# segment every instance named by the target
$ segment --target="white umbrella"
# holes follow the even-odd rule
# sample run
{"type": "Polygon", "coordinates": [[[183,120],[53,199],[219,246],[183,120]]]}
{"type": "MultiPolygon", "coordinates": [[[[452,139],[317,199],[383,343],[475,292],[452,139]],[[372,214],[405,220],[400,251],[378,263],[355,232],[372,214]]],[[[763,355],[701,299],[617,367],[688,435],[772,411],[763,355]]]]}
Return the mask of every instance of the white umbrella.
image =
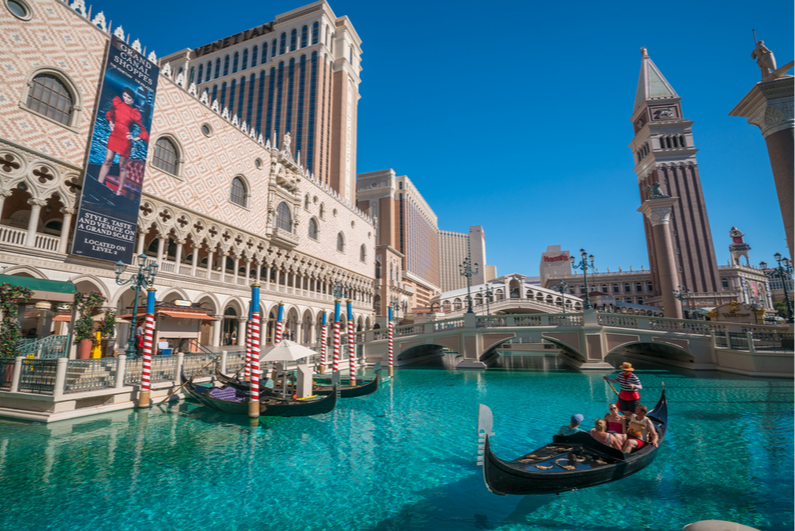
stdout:
{"type": "Polygon", "coordinates": [[[295,361],[318,353],[313,350],[288,340],[283,340],[275,345],[266,349],[260,359],[262,361],[295,361]]]}

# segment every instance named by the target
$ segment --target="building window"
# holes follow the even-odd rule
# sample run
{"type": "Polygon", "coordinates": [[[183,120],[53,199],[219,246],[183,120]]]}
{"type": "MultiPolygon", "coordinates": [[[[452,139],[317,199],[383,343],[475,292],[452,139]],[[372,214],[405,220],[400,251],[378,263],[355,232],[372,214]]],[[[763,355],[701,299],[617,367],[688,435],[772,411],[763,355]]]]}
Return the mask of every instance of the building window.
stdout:
{"type": "Polygon", "coordinates": [[[219,78],[221,71],[221,59],[217,57],[215,65],[214,79],[215,79],[219,78]]]}
{"type": "Polygon", "coordinates": [[[653,292],[653,283],[651,282],[647,282],[647,291],[649,292],[653,292]]]}
{"type": "Polygon", "coordinates": [[[306,47],[308,44],[308,28],[305,24],[302,28],[301,33],[301,48],[306,47]]]}
{"type": "Polygon", "coordinates": [[[721,279],[722,287],[728,289],[729,287],[729,283],[727,278],[723,277],[721,277],[721,279]]]}
{"type": "Polygon", "coordinates": [[[289,208],[286,203],[282,202],[277,206],[276,224],[276,228],[292,233],[292,221],[290,212],[289,208]]]}
{"type": "Polygon", "coordinates": [[[286,33],[283,32],[280,37],[279,49],[279,53],[280,55],[286,53],[287,40],[286,33]]]}
{"type": "Polygon", "coordinates": [[[223,74],[225,76],[227,76],[229,72],[229,64],[230,60],[229,55],[226,55],[224,59],[224,63],[223,74]]]}
{"type": "Polygon", "coordinates": [[[67,126],[71,125],[74,104],[72,95],[64,83],[59,80],[55,75],[47,73],[36,75],[33,79],[27,98],[26,105],[28,109],[67,126]]]}
{"type": "Polygon", "coordinates": [[[313,45],[318,43],[319,23],[315,21],[312,27],[312,43],[313,45]]]}
{"type": "Polygon", "coordinates": [[[630,293],[631,291],[631,286],[629,283],[625,283],[624,286],[624,292],[626,293],[630,293]]]}
{"type": "Polygon", "coordinates": [[[292,29],[291,33],[290,42],[290,51],[295,51],[297,48],[297,29],[292,29]]]}
{"type": "Polygon", "coordinates": [[[345,244],[343,232],[339,232],[337,238],[337,251],[345,253],[344,252],[345,248],[345,244]]]}
{"type": "Polygon", "coordinates": [[[614,284],[613,287],[613,293],[620,293],[620,289],[618,284],[614,284]]]}
{"type": "Polygon", "coordinates": [[[202,83],[203,79],[203,73],[204,65],[202,64],[200,64],[198,68],[197,81],[198,83],[202,83]]]}
{"type": "Polygon", "coordinates": [[[21,0],[6,0],[6,6],[9,11],[16,17],[21,20],[25,21],[30,20],[32,16],[31,11],[27,3],[21,0]]]}
{"type": "Polygon", "coordinates": [[[247,190],[245,184],[241,178],[236,177],[232,180],[230,196],[230,201],[235,204],[246,207],[247,190]]]}
{"type": "Polygon", "coordinates": [[[318,226],[317,221],[313,218],[312,217],[309,221],[308,234],[309,238],[314,239],[312,240],[317,240],[318,236],[318,226]]]}
{"type": "Polygon", "coordinates": [[[153,165],[162,170],[173,175],[177,175],[178,165],[178,152],[176,147],[172,141],[167,138],[159,138],[156,143],[153,159],[153,165]]]}
{"type": "Polygon", "coordinates": [[[321,203],[320,208],[319,215],[321,219],[324,219],[325,215],[325,207],[323,203],[321,203]]]}
{"type": "Polygon", "coordinates": [[[272,52],[272,57],[276,57],[277,53],[277,39],[273,39],[272,42],[271,46],[272,52]]]}
{"type": "Polygon", "coordinates": [[[242,61],[241,70],[244,70],[248,68],[248,49],[244,49],[243,52],[242,57],[242,61]]]}
{"type": "Polygon", "coordinates": [[[360,261],[366,263],[367,255],[366,247],[363,243],[360,248],[360,261]]]}
{"type": "Polygon", "coordinates": [[[640,282],[636,282],[635,288],[636,292],[642,292],[642,283],[640,282]]]}
{"type": "Polygon", "coordinates": [[[310,198],[309,194],[306,194],[305,196],[304,203],[304,207],[305,209],[309,209],[310,203],[310,198]]]}
{"type": "Polygon", "coordinates": [[[640,297],[636,300],[638,300],[637,304],[642,305],[643,305],[643,299],[644,298],[640,297]]]}
{"type": "MultiPolygon", "coordinates": [[[[261,63],[264,64],[268,59],[268,46],[266,42],[263,42],[262,47],[262,56],[261,63]]],[[[255,45],[254,54],[252,60],[252,66],[255,66],[256,62],[256,47],[255,45]]]]}

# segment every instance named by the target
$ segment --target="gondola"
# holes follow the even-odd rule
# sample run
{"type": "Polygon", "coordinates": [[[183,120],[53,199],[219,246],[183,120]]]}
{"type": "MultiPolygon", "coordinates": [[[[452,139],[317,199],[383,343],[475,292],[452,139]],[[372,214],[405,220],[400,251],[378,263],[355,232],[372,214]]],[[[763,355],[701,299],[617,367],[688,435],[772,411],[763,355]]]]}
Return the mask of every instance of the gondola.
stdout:
{"type": "MultiPolygon", "coordinates": [[[[188,379],[182,374],[182,380],[188,393],[201,403],[213,409],[229,413],[247,416],[249,400],[248,391],[241,391],[230,386],[226,386],[219,388],[209,388],[195,385],[192,378],[188,379]]],[[[282,417],[301,416],[309,416],[328,413],[335,408],[337,400],[337,393],[332,392],[327,396],[317,399],[304,400],[284,399],[271,396],[260,396],[260,416],[278,416],[282,417]]]]}
{"type": "MultiPolygon", "coordinates": [[[[481,403],[478,422],[479,448],[478,464],[483,467],[483,476],[488,490],[499,495],[519,495],[550,494],[576,490],[622,479],[642,470],[655,459],[659,447],[648,444],[638,451],[631,454],[627,454],[596,441],[588,432],[581,432],[568,436],[554,436],[552,443],[511,461],[504,461],[493,454],[490,445],[492,435],[493,417],[490,409],[481,403]]],[[[664,384],[659,403],[645,415],[653,421],[658,435],[658,446],[663,443],[667,429],[667,404],[664,384]]]]}
{"type": "MultiPolygon", "coordinates": [[[[357,386],[340,386],[340,398],[347,398],[358,397],[368,395],[376,392],[378,388],[380,379],[380,363],[376,364],[375,379],[357,386]]],[[[248,392],[249,386],[249,382],[225,375],[216,365],[216,378],[222,383],[243,392],[248,392]]],[[[327,395],[333,392],[333,385],[320,385],[313,382],[313,393],[320,395],[327,395]]],[[[272,389],[260,388],[262,396],[280,396],[272,389]]]]}

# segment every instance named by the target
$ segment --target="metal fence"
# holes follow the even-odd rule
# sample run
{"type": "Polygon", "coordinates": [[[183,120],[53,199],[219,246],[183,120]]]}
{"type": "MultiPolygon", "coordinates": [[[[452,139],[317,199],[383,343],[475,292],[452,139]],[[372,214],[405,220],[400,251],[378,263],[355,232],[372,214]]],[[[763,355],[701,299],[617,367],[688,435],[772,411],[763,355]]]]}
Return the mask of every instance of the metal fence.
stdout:
{"type": "MultiPolygon", "coordinates": [[[[246,354],[244,350],[239,352],[228,352],[227,357],[226,370],[228,374],[231,374],[238,371],[240,369],[245,365],[245,358],[246,354]]],[[[214,370],[211,366],[210,369],[214,370]]]]}
{"type": "Polygon", "coordinates": [[[15,358],[0,358],[0,389],[5,390],[10,390],[12,382],[13,374],[15,363],[15,358]]]}
{"type": "Polygon", "coordinates": [[[733,350],[749,350],[749,346],[748,337],[746,333],[727,332],[729,348],[733,350]]]}
{"type": "Polygon", "coordinates": [[[716,348],[728,348],[729,346],[728,339],[724,333],[715,333],[715,344],[716,348]]]}
{"type": "Polygon", "coordinates": [[[19,391],[41,394],[54,394],[56,371],[58,360],[23,359],[22,363],[19,386],[19,391]]]}
{"type": "Polygon", "coordinates": [[[104,359],[69,360],[67,364],[66,375],[63,393],[74,393],[115,387],[118,371],[118,359],[114,358],[106,358],[104,359]]]}
{"type": "MultiPolygon", "coordinates": [[[[186,377],[189,378],[193,376],[210,376],[215,374],[215,368],[213,363],[207,366],[210,362],[212,360],[219,357],[221,353],[203,353],[199,354],[185,354],[183,360],[183,371],[186,377]]],[[[242,353],[245,357],[245,352],[242,353]]],[[[218,361],[220,362],[220,357],[218,361]]]]}
{"type": "MultiPolygon", "coordinates": [[[[177,380],[177,356],[153,356],[150,365],[150,383],[177,380]]],[[[126,364],[124,379],[124,386],[141,384],[141,379],[143,359],[139,358],[131,361],[129,359],[126,364]]]]}
{"type": "Polygon", "coordinates": [[[777,351],[792,352],[794,349],[794,341],[795,335],[791,333],[774,333],[776,334],[753,332],[754,348],[757,351],[777,351]]]}

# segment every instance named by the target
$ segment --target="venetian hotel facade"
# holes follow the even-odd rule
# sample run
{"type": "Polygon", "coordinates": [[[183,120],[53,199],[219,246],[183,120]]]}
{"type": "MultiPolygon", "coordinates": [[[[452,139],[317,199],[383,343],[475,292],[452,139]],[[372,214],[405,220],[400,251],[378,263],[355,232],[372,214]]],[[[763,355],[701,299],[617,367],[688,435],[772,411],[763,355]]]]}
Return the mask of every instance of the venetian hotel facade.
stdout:
{"type": "MultiPolygon", "coordinates": [[[[287,334],[306,344],[318,342],[322,313],[334,311],[333,284],[338,281],[347,286],[353,307],[352,318],[357,329],[372,328],[375,231],[373,221],[327,177],[306,168],[284,137],[284,127],[274,139],[219,106],[187,76],[161,63],[134,246],[135,254],[146,253],[161,265],[155,283],[158,302],[190,301],[218,319],[201,325],[200,342],[216,347],[227,332],[239,330],[247,315],[251,283],[259,282],[262,287],[263,343],[271,341],[278,303],[283,302],[287,334]]],[[[117,285],[114,262],[69,254],[106,52],[112,33],[139,51],[142,47],[118,25],[108,28],[105,14],[93,14],[78,0],[69,4],[55,0],[6,0],[0,10],[0,62],[3,68],[0,90],[0,262],[4,274],[73,282],[79,292],[100,291],[120,314],[132,307],[133,290],[117,285]]],[[[119,324],[118,345],[126,341],[129,326],[119,324]]],[[[341,142],[332,129],[327,142],[341,142]]],[[[237,342],[242,343],[245,335],[237,333],[237,342]]],[[[125,278],[134,271],[128,265],[125,278]]]]}

